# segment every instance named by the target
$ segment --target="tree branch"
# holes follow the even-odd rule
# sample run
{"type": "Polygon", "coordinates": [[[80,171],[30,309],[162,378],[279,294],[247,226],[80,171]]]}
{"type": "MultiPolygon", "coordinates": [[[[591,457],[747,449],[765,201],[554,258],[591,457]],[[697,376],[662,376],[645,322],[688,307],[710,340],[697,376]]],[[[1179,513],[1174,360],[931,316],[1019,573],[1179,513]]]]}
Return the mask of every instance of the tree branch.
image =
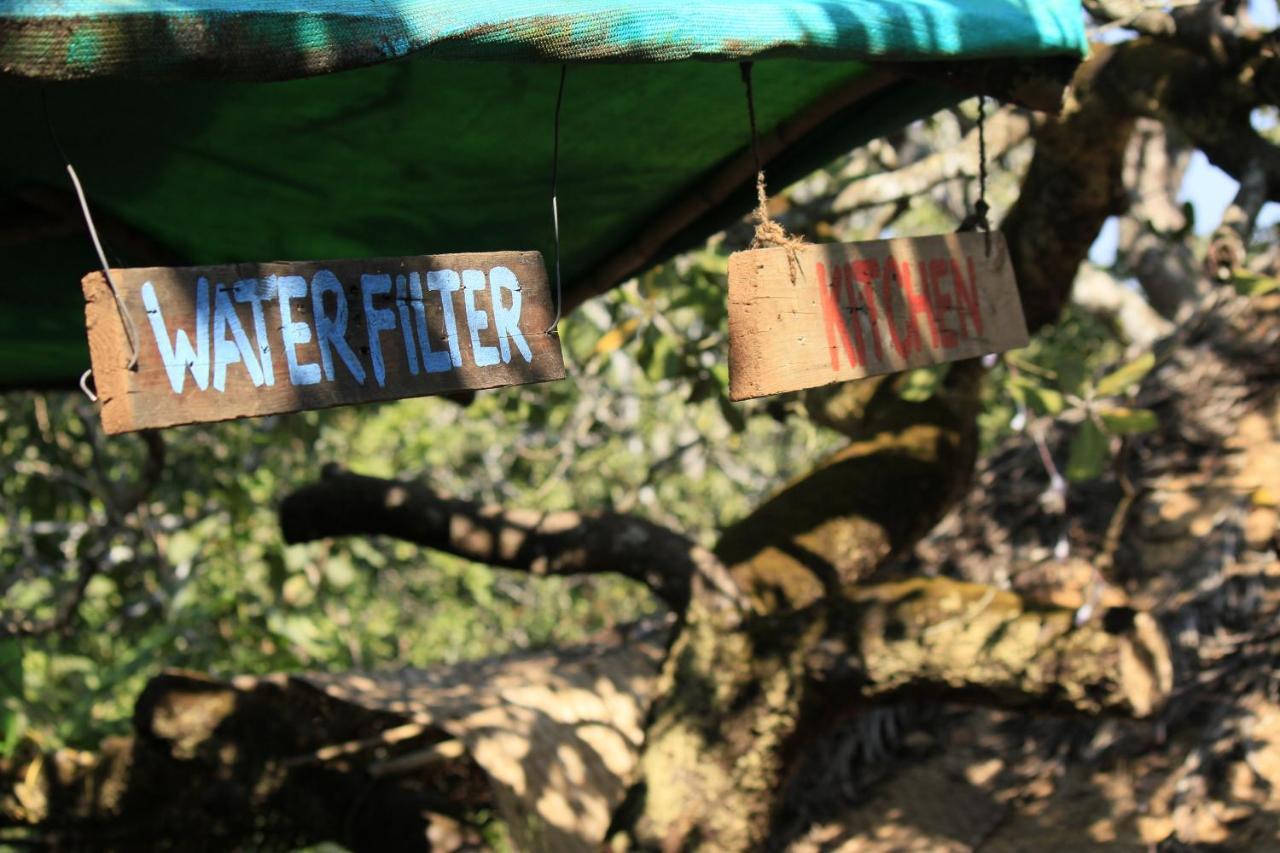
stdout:
{"type": "MultiPolygon", "coordinates": [[[[0,766],[0,778],[26,785],[17,802],[0,802],[0,824],[36,825],[68,843],[94,832],[152,847],[221,815],[224,846],[253,833],[274,843],[293,830],[312,840],[359,841],[368,848],[428,849],[423,836],[445,816],[490,808],[510,821],[522,849],[596,849],[638,761],[645,711],[662,686],[655,674],[662,651],[661,630],[570,649],[523,654],[426,670],[216,679],[173,671],[152,679],[135,705],[135,738],[109,740],[98,755],[60,751],[24,766],[0,766]],[[407,764],[418,769],[412,774],[388,773],[407,764]],[[360,835],[347,824],[358,815],[360,835]]],[[[730,636],[735,656],[722,665],[768,673],[778,660],[794,659],[808,714],[797,725],[821,730],[823,710],[922,697],[1082,713],[1151,714],[1169,692],[1169,649],[1150,617],[1120,608],[1077,628],[1070,608],[1034,608],[1010,592],[944,579],[916,579],[853,589],[803,610],[755,618],[730,636]]],[[[710,781],[704,788],[679,775],[664,780],[681,798],[651,788],[648,797],[695,809],[714,828],[714,817],[767,823],[767,813],[732,813],[743,788],[731,785],[724,800],[715,789],[727,782],[705,763],[690,768],[710,781]]],[[[764,740],[787,752],[777,719],[754,717],[774,727],[735,729],[731,715],[700,718],[713,742],[764,740]]],[[[777,674],[740,698],[751,701],[777,687],[777,674]]],[[[715,835],[716,849],[733,849],[731,835],[715,835]]],[[[731,769],[752,779],[745,762],[731,769]]]]}
{"type": "Polygon", "coordinates": [[[915,578],[852,590],[832,604],[827,641],[818,645],[809,662],[813,677],[847,688],[851,676],[862,699],[881,701],[926,696],[976,700],[986,704],[1027,707],[1090,714],[1115,713],[1144,718],[1160,707],[1173,687],[1172,663],[1167,642],[1152,617],[1126,608],[1112,608],[1099,619],[1076,627],[1073,609],[1033,607],[1013,593],[986,586],[938,578],[915,578]]]}
{"type": "Polygon", "coordinates": [[[910,402],[898,396],[891,381],[876,379],[847,386],[848,392],[829,401],[827,424],[846,432],[852,442],[758,506],[749,515],[725,529],[714,551],[761,611],[802,607],[849,584],[864,582],[893,557],[906,552],[944,515],[969,479],[977,448],[976,416],[984,371],[977,359],[952,364],[943,386],[928,401],[910,402]]]}
{"type": "Polygon", "coordinates": [[[1275,99],[1276,80],[1280,78],[1280,58],[1273,49],[1266,49],[1262,40],[1250,41],[1243,58],[1214,59],[1164,39],[1144,37],[1104,50],[1106,71],[1097,75],[1096,92],[1116,108],[1134,116],[1148,116],[1178,128],[1219,167],[1240,181],[1255,164],[1266,175],[1268,200],[1280,200],[1280,149],[1258,134],[1251,125],[1251,111],[1275,99]]]}
{"type": "Polygon", "coordinates": [[[1122,333],[1129,341],[1146,347],[1173,331],[1174,326],[1152,308],[1151,304],[1138,293],[1125,287],[1110,274],[1086,262],[1082,266],[1075,280],[1072,297],[1073,303],[1090,312],[1113,318],[1122,333]]]}
{"type": "Polygon", "coordinates": [[[1206,272],[1215,282],[1228,282],[1236,271],[1244,265],[1248,247],[1256,221],[1267,196],[1267,178],[1256,162],[1252,162],[1240,178],[1240,186],[1235,197],[1224,213],[1222,220],[1211,239],[1205,262],[1206,272]]]}
{"type": "Polygon", "coordinates": [[[1139,119],[1126,158],[1124,179],[1131,201],[1128,213],[1120,222],[1119,246],[1124,263],[1138,279],[1152,307],[1165,319],[1173,319],[1181,309],[1202,295],[1200,267],[1185,240],[1168,238],[1187,230],[1187,218],[1177,200],[1192,151],[1184,144],[1174,143],[1162,125],[1153,119],[1139,119]]]}
{"type": "MultiPolygon", "coordinates": [[[[951,179],[977,177],[978,136],[976,128],[966,134],[958,146],[933,153],[895,171],[879,173],[853,182],[841,190],[831,202],[829,215],[839,216],[867,207],[891,203],[921,195],[951,179]]],[[[988,157],[995,160],[1030,136],[1033,122],[1026,113],[1003,107],[987,119],[986,126],[988,157]]]]}
{"type": "Polygon", "coordinates": [[[1146,0],[1084,0],[1085,7],[1095,19],[1105,22],[1107,26],[1119,26],[1142,35],[1169,40],[1216,61],[1226,61],[1250,50],[1259,35],[1245,26],[1244,20],[1233,8],[1228,15],[1224,13],[1229,4],[1216,0],[1184,0],[1171,4],[1146,0]]]}
{"type": "Polygon", "coordinates": [[[677,613],[684,613],[692,596],[709,595],[720,606],[739,604],[740,594],[720,562],[712,553],[669,529],[640,518],[613,513],[545,512],[480,505],[472,501],[440,495],[423,485],[364,476],[328,468],[322,479],[287,496],[280,506],[279,517],[286,542],[299,543],[326,537],[385,534],[490,565],[545,575],[569,575],[615,572],[643,583],[677,613]]]}
{"type": "Polygon", "coordinates": [[[1037,132],[1035,152],[1018,198],[1001,227],[1007,239],[1029,330],[1033,333],[1056,320],[1070,296],[1070,284],[1107,217],[1124,211],[1129,201],[1121,178],[1124,158],[1134,119],[1096,94],[1112,65],[1115,48],[1102,46],[1077,72],[1068,106],[1061,117],[1047,121],[1037,132]]]}

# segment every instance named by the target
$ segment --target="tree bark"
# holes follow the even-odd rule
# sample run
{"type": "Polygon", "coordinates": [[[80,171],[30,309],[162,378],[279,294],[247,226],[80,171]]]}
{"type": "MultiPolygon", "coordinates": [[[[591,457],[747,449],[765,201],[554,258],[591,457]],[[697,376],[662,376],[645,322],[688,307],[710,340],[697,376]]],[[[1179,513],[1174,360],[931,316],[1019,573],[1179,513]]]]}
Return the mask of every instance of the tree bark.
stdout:
{"type": "Polygon", "coordinates": [[[1171,321],[1203,295],[1199,266],[1189,246],[1183,241],[1169,238],[1191,227],[1177,200],[1191,153],[1189,147],[1176,145],[1162,125],[1151,119],[1140,119],[1137,124],[1126,160],[1124,180],[1129,192],[1129,210],[1120,223],[1119,248],[1124,264],[1137,278],[1151,307],[1163,318],[1171,321]]]}
{"type": "Polygon", "coordinates": [[[693,611],[667,658],[636,781],[616,819],[611,844],[634,849],[755,849],[765,843],[793,754],[793,743],[814,683],[810,658],[824,636],[824,620],[813,611],[905,549],[932,526],[965,481],[973,462],[977,398],[982,369],[975,361],[954,366],[946,392],[923,404],[906,404],[882,381],[852,431],[852,444],[725,532],[715,551],[753,602],[754,616],[737,626],[693,611]],[[788,630],[777,632],[784,614],[799,614],[788,630]]]}
{"type": "MultiPolygon", "coordinates": [[[[239,678],[229,683],[179,671],[154,678],[137,702],[134,737],[109,740],[96,755],[67,750],[0,771],[17,795],[0,803],[0,823],[40,823],[63,845],[95,838],[109,847],[189,843],[192,825],[212,826],[219,845],[236,846],[267,827],[277,843],[337,842],[358,849],[427,849],[427,839],[475,837],[469,818],[483,809],[500,813],[522,850],[594,850],[639,761],[644,710],[667,685],[656,684],[664,631],[641,629],[581,648],[523,655],[435,670],[239,678]]],[[[818,727],[831,708],[912,698],[958,698],[998,705],[1085,713],[1148,714],[1168,691],[1168,650],[1147,616],[1120,609],[1077,629],[1071,609],[1031,607],[1011,593],[943,579],[917,579],[849,588],[808,608],[752,618],[726,640],[706,635],[703,618],[690,625],[700,642],[683,642],[680,660],[706,671],[710,665],[690,658],[709,653],[721,666],[754,675],[706,683],[704,716],[666,717],[650,726],[642,768],[652,768],[620,814],[639,811],[629,840],[641,848],[700,843],[713,849],[758,848],[770,834],[769,809],[788,768],[796,731],[818,727]],[[686,753],[703,759],[685,766],[686,753]]],[[[693,698],[684,677],[682,697],[693,698]]]]}
{"type": "Polygon", "coordinates": [[[1107,217],[1124,211],[1127,200],[1123,182],[1124,157],[1135,119],[1112,108],[1108,102],[1095,94],[1098,87],[1105,85],[1114,62],[1114,47],[1097,47],[1077,73],[1063,114],[1046,122],[1037,132],[1035,153],[1018,199],[1002,225],[1009,247],[1029,330],[1033,333],[1056,320],[1070,296],[1070,284],[1107,217]]]}
{"type": "Polygon", "coordinates": [[[719,599],[718,606],[738,607],[741,597],[715,556],[683,535],[640,518],[614,513],[545,512],[480,505],[471,501],[438,494],[421,484],[366,477],[329,467],[322,480],[288,495],[281,504],[279,515],[285,542],[298,543],[326,537],[385,534],[494,566],[521,570],[540,575],[569,575],[613,571],[644,583],[676,613],[683,613],[695,592],[719,599]]]}
{"type": "MultiPolygon", "coordinates": [[[[978,130],[967,133],[958,148],[937,151],[897,170],[875,174],[855,181],[840,191],[831,202],[827,216],[841,216],[863,208],[888,204],[926,194],[935,187],[949,180],[978,177],[979,147],[978,130]]],[[[988,157],[996,161],[1013,148],[1031,137],[1033,118],[1026,113],[1005,107],[987,118],[985,132],[988,157]]]]}

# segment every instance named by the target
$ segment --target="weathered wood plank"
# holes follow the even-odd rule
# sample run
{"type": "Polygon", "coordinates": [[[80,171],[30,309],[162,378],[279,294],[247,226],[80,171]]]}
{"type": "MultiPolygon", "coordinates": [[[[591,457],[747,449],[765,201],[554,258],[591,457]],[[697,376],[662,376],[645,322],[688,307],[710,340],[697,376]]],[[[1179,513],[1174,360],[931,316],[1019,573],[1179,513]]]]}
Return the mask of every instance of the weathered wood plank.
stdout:
{"type": "Polygon", "coordinates": [[[130,348],[124,324],[103,272],[90,273],[83,281],[91,359],[105,431],[113,433],[559,379],[565,375],[558,334],[546,332],[555,314],[543,262],[538,252],[501,252],[378,259],[112,270],[122,308],[134,322],[139,350],[136,370],[127,369],[130,348]]]}
{"type": "Polygon", "coordinates": [[[983,234],[963,233],[844,244],[806,245],[791,257],[785,248],[768,248],[735,253],[729,260],[730,395],[735,401],[983,355],[1026,345],[1028,335],[1004,238],[992,233],[989,257],[983,234]]]}

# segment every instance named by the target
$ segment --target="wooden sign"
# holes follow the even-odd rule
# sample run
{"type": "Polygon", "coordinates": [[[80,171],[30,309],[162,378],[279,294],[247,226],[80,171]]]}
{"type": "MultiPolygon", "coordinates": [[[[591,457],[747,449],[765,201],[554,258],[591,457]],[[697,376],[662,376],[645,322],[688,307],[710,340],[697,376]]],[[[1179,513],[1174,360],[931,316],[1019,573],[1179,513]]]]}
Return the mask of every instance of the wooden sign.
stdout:
{"type": "Polygon", "coordinates": [[[730,395],[735,401],[983,355],[1027,345],[1028,335],[1005,242],[999,233],[992,234],[989,258],[982,233],[964,233],[846,244],[805,245],[792,254],[780,247],[734,253],[729,259],[730,395]]]}
{"type": "Polygon", "coordinates": [[[538,252],[502,252],[359,260],[111,270],[120,301],[119,308],[101,271],[83,278],[91,361],[105,430],[112,433],[558,379],[565,375],[558,335],[546,333],[554,314],[542,257],[538,252]],[[127,369],[131,348],[120,310],[129,315],[139,345],[136,369],[127,369]]]}

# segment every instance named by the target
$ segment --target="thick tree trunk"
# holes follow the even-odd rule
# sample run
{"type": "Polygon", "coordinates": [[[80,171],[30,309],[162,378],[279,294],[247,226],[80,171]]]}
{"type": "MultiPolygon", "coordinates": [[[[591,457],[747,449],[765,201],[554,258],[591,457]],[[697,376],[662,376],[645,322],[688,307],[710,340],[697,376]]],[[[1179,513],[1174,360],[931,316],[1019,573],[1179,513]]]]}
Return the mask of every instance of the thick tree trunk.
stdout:
{"type": "Polygon", "coordinates": [[[1070,297],[1071,282],[1107,217],[1124,211],[1128,200],[1122,179],[1125,154],[1135,120],[1097,95],[1096,88],[1117,84],[1110,70],[1114,64],[1113,48],[1095,46],[1091,58],[1078,70],[1063,116],[1048,121],[1037,131],[1035,153],[1021,192],[1002,227],[1008,242],[1029,329],[1034,333],[1057,319],[1070,297]]]}
{"type": "Polygon", "coordinates": [[[934,524],[966,480],[974,459],[977,397],[982,370],[975,361],[955,366],[946,392],[923,404],[906,404],[883,382],[858,421],[851,444],[724,533],[715,551],[753,603],[753,615],[742,621],[694,606],[667,659],[635,786],[617,819],[614,846],[672,849],[703,845],[716,850],[743,850],[760,846],[768,835],[790,758],[789,750],[814,678],[809,666],[815,646],[824,636],[824,618],[813,608],[873,573],[877,566],[910,546],[934,524]],[[804,612],[784,634],[770,637],[774,615],[804,612]]]}
{"type": "MultiPolygon", "coordinates": [[[[903,404],[884,383],[853,422],[851,445],[725,533],[716,551],[754,604],[755,616],[735,625],[700,618],[695,608],[669,656],[640,764],[640,776],[615,824],[612,841],[617,848],[747,850],[765,844],[790,764],[792,745],[805,709],[830,674],[815,675],[809,665],[832,640],[826,614],[780,634],[761,632],[759,619],[847,604],[842,592],[912,545],[938,521],[967,481],[973,463],[980,370],[971,364],[954,368],[950,392],[919,405],[903,404]]],[[[1134,120],[1094,94],[1093,86],[1110,85],[1111,53],[1105,47],[1081,68],[1064,114],[1039,128],[1035,153],[1022,194],[1004,225],[1028,323],[1033,330],[1055,321],[1068,299],[1072,280],[1106,217],[1125,209],[1122,166],[1134,120]]],[[[1170,688],[1167,648],[1147,619],[1117,613],[1099,630],[1125,636],[1136,629],[1145,639],[1136,645],[1151,651],[1102,654],[1101,660],[1126,661],[1125,671],[1143,685],[1119,690],[1147,695],[1132,710],[1149,713],[1170,688]]],[[[947,650],[978,651],[959,640],[955,646],[885,644],[882,659],[867,666],[946,665],[947,650]]],[[[1050,653],[1051,665],[1029,656],[1005,670],[1013,681],[1047,673],[1061,679],[1064,656],[1050,653]]],[[[885,620],[885,635],[903,630],[902,620],[885,620]]],[[[925,611],[939,612],[923,587],[925,611]]],[[[1058,630],[1072,637],[1069,618],[1058,630]]]]}
{"type": "Polygon", "coordinates": [[[939,579],[868,585],[858,583],[929,530],[964,485],[973,459],[972,421],[978,369],[968,365],[957,383],[963,392],[933,400],[928,414],[887,394],[868,409],[864,422],[867,435],[728,530],[717,551],[749,593],[756,610],[740,622],[693,608],[665,663],[635,783],[615,822],[610,842],[615,849],[664,850],[688,849],[747,850],[766,847],[795,755],[797,734],[818,738],[819,709],[928,694],[1086,713],[1150,714],[1163,701],[1173,682],[1166,643],[1150,617],[1124,609],[1108,612],[1100,621],[1077,628],[1070,610],[1027,610],[1014,595],[939,579]]]}

